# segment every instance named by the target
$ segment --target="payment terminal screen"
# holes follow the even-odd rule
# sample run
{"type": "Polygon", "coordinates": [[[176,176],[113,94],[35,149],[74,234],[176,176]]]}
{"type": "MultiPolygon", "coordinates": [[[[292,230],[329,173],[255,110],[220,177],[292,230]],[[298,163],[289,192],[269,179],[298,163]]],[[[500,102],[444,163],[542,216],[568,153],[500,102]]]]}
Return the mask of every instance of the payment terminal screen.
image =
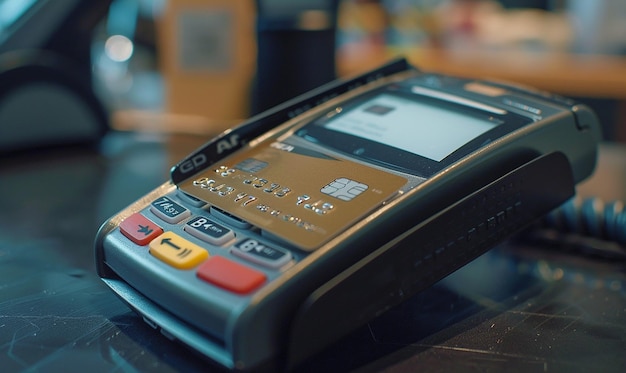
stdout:
{"type": "Polygon", "coordinates": [[[355,136],[393,147],[434,160],[438,162],[468,142],[495,127],[499,124],[431,106],[412,100],[389,94],[381,94],[371,99],[328,122],[324,124],[325,128],[355,136]]]}

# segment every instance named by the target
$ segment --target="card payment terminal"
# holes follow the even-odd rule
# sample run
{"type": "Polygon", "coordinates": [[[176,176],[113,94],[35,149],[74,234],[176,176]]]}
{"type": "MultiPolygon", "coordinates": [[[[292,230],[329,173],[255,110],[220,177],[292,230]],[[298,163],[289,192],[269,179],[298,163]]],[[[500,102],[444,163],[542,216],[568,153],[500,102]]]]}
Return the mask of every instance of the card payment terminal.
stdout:
{"type": "Polygon", "coordinates": [[[171,179],[103,224],[95,242],[98,271],[104,282],[150,325],[229,370],[290,369],[342,336],[446,276],[572,197],[575,185],[593,172],[600,133],[597,117],[585,106],[565,98],[513,85],[422,72],[400,59],[352,80],[332,82],[259,115],[209,141],[171,169],[171,179]]]}

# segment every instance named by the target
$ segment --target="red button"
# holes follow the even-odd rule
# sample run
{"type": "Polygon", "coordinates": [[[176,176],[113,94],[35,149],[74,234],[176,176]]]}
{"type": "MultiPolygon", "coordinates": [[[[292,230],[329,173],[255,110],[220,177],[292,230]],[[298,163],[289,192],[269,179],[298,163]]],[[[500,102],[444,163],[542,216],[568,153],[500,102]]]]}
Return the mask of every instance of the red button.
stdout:
{"type": "Polygon", "coordinates": [[[135,213],[124,220],[120,225],[120,229],[123,235],[124,235],[138,245],[146,245],[155,238],[163,233],[163,229],[139,213],[135,213]]]}
{"type": "Polygon", "coordinates": [[[250,292],[262,285],[266,280],[265,274],[261,272],[219,256],[213,256],[206,261],[198,268],[197,276],[203,280],[233,292],[241,294],[245,294],[250,292]]]}

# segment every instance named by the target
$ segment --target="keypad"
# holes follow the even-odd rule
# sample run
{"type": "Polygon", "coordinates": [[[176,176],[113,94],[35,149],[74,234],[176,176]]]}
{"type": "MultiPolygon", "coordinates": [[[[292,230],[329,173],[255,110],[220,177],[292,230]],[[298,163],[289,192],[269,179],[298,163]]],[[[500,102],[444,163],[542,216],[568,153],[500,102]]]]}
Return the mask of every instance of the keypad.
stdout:
{"type": "Polygon", "coordinates": [[[223,212],[203,209],[201,214],[191,213],[194,207],[202,207],[202,203],[192,203],[187,199],[188,195],[183,196],[179,192],[170,196],[162,196],[152,202],[144,213],[139,211],[125,219],[120,225],[120,232],[137,245],[147,246],[151,256],[168,265],[180,270],[192,270],[201,281],[240,295],[251,293],[267,282],[266,270],[278,270],[293,260],[292,252],[249,237],[238,238],[235,229],[247,230],[251,227],[249,223],[238,219],[223,212]],[[194,238],[205,242],[210,246],[194,243],[194,238]],[[160,225],[152,221],[155,216],[160,225]],[[187,208],[183,204],[193,207],[187,208]]]}

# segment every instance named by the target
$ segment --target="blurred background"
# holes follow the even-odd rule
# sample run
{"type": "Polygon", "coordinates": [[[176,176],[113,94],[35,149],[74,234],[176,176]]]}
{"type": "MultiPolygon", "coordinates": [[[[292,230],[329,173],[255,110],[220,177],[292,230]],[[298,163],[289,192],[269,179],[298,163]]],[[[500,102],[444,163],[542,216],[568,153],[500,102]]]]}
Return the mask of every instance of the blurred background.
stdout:
{"type": "MultiPolygon", "coordinates": [[[[108,123],[116,130],[176,132],[213,135],[260,111],[337,77],[346,77],[375,67],[396,56],[405,56],[420,69],[471,77],[503,80],[531,86],[578,99],[594,107],[603,121],[605,140],[626,142],[626,2],[618,0],[308,0],[295,2],[286,0],[109,0],[96,2],[73,0],[0,0],[0,55],[27,48],[51,49],[73,61],[78,60],[91,74],[80,79],[89,79],[98,99],[105,108],[108,123]],[[55,43],[42,39],[34,46],[14,35],[39,11],[52,18],[54,4],[63,4],[55,7],[87,9],[66,17],[75,27],[57,27],[62,30],[55,43]]],[[[49,26],[44,20],[28,25],[29,34],[49,26]]]]}

